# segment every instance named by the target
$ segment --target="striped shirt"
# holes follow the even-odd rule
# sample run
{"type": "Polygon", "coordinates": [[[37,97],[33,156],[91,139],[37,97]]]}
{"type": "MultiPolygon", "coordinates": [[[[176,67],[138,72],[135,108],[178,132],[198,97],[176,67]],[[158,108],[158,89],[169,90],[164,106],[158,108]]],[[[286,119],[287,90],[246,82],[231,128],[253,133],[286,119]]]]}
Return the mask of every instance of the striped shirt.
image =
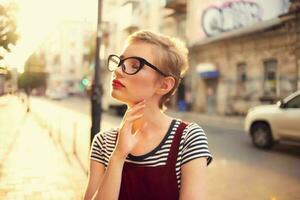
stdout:
{"type": "MultiPolygon", "coordinates": [[[[212,157],[209,151],[208,146],[207,138],[202,128],[198,124],[194,123],[189,123],[187,127],[184,130],[181,138],[177,160],[176,166],[177,184],[180,189],[181,175],[181,167],[186,163],[194,159],[202,157],[207,157],[207,165],[209,165],[212,160],[212,157]]],[[[149,153],[140,156],[128,155],[125,162],[134,163],[140,165],[144,165],[153,167],[158,166],[166,165],[166,163],[174,135],[181,121],[180,119],[174,119],[171,124],[167,133],[159,145],[149,153]]],[[[109,159],[115,147],[115,143],[117,135],[117,130],[111,129],[111,130],[99,133],[94,137],[91,150],[90,157],[91,160],[94,160],[99,162],[105,166],[105,169],[108,165],[109,159]]]]}

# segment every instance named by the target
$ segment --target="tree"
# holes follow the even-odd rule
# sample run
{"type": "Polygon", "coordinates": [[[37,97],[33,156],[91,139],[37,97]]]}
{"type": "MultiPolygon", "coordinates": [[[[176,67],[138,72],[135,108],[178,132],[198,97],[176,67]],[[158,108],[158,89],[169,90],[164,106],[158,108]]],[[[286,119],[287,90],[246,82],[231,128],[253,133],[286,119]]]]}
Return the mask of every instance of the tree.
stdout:
{"type": "MultiPolygon", "coordinates": [[[[6,51],[10,51],[10,45],[15,45],[18,39],[18,35],[16,30],[17,28],[15,15],[14,14],[17,10],[16,4],[12,3],[11,3],[7,5],[0,5],[0,47],[4,48],[6,51]]],[[[0,59],[2,58],[1,56],[0,59]]]]}
{"type": "Polygon", "coordinates": [[[47,74],[45,70],[45,59],[43,54],[41,53],[33,53],[26,62],[25,65],[24,73],[19,76],[18,83],[19,88],[20,88],[24,89],[26,93],[30,94],[31,90],[40,88],[44,89],[46,88],[47,80],[47,74]]]}

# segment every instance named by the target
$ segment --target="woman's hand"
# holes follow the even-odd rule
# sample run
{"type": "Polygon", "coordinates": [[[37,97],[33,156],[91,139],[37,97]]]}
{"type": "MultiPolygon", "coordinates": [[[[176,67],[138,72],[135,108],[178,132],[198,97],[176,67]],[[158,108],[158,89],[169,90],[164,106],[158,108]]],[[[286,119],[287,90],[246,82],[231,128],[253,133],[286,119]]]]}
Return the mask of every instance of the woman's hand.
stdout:
{"type": "Polygon", "coordinates": [[[140,137],[140,133],[144,130],[147,125],[146,123],[143,124],[141,128],[133,132],[133,124],[134,122],[142,117],[144,113],[145,104],[145,100],[143,100],[132,107],[126,111],[125,115],[121,124],[121,126],[119,130],[117,143],[115,148],[114,155],[119,157],[120,158],[125,160],[127,156],[136,145],[137,144],[140,137]]]}
{"type": "Polygon", "coordinates": [[[125,114],[118,133],[118,137],[116,146],[114,151],[112,155],[109,160],[109,163],[106,169],[102,180],[97,193],[95,199],[118,199],[120,190],[122,176],[122,172],[126,157],[132,150],[138,142],[141,134],[146,126],[144,123],[138,130],[133,131],[133,125],[135,121],[139,119],[144,115],[145,101],[141,101],[143,102],[138,103],[127,110],[125,114]]]}

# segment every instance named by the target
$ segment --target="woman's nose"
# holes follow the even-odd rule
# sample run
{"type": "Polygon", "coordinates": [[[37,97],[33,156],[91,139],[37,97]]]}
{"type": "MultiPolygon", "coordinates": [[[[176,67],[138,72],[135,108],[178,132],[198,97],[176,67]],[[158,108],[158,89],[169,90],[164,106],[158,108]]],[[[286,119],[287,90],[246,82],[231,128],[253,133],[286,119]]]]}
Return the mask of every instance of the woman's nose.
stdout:
{"type": "Polygon", "coordinates": [[[113,73],[114,73],[116,77],[123,77],[124,76],[124,72],[123,72],[121,67],[119,67],[115,69],[113,73]]]}

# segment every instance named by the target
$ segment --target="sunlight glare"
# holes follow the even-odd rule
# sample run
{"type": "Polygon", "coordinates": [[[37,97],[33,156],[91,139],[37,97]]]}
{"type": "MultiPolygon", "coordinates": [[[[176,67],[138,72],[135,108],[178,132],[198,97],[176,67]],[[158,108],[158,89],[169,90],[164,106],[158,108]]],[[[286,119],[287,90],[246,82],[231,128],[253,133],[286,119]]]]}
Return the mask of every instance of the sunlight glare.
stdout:
{"type": "Polygon", "coordinates": [[[55,31],[55,27],[56,27],[61,23],[66,20],[84,20],[93,22],[96,21],[96,6],[97,1],[90,1],[52,0],[27,0],[25,1],[16,1],[18,5],[19,9],[19,13],[17,13],[17,17],[18,31],[20,35],[20,38],[16,46],[12,50],[5,58],[11,67],[16,67],[20,73],[23,71],[25,61],[38,47],[47,37],[51,32],[55,31]]]}

